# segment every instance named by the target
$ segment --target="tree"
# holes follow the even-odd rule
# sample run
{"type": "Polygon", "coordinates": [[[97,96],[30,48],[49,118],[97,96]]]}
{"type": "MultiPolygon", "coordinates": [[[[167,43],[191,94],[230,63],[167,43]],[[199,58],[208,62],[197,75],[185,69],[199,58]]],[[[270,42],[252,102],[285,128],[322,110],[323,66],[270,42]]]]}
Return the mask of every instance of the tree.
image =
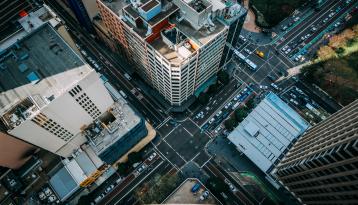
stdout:
{"type": "Polygon", "coordinates": [[[253,107],[254,109],[255,104],[254,103],[254,98],[252,98],[246,102],[246,106],[250,111],[253,107]]]}
{"type": "Polygon", "coordinates": [[[127,163],[121,163],[117,165],[117,170],[120,175],[127,175],[129,170],[128,171],[129,167],[127,163]]]}
{"type": "Polygon", "coordinates": [[[236,127],[237,123],[236,119],[234,117],[230,117],[232,118],[227,119],[224,123],[225,128],[230,131],[231,131],[236,127]]]}
{"type": "Polygon", "coordinates": [[[220,70],[217,75],[219,81],[223,84],[228,84],[229,80],[229,76],[225,71],[221,70],[220,70]]]}
{"type": "Polygon", "coordinates": [[[128,154],[128,162],[130,165],[134,165],[133,164],[141,161],[142,159],[142,155],[138,152],[130,152],[132,153],[128,154]]]}
{"type": "Polygon", "coordinates": [[[214,94],[215,93],[219,90],[219,86],[217,82],[216,83],[211,85],[208,90],[208,93],[214,94]]]}
{"type": "Polygon", "coordinates": [[[92,200],[92,197],[88,195],[82,195],[79,199],[77,203],[77,205],[86,205],[91,204],[92,200]]]}
{"type": "Polygon", "coordinates": [[[346,50],[342,47],[340,47],[336,49],[336,53],[339,55],[342,55],[345,51],[346,50]]]}
{"type": "Polygon", "coordinates": [[[209,98],[208,94],[207,94],[203,92],[201,93],[200,93],[198,97],[198,102],[199,100],[200,104],[204,105],[204,104],[208,103],[209,99],[209,98]]]}
{"type": "Polygon", "coordinates": [[[207,184],[208,188],[214,192],[220,193],[223,192],[225,193],[230,192],[230,189],[228,185],[222,180],[217,177],[212,177],[208,179],[207,184]]]}
{"type": "Polygon", "coordinates": [[[238,122],[242,122],[247,115],[247,112],[243,109],[240,108],[236,110],[235,113],[236,118],[238,122]]]}

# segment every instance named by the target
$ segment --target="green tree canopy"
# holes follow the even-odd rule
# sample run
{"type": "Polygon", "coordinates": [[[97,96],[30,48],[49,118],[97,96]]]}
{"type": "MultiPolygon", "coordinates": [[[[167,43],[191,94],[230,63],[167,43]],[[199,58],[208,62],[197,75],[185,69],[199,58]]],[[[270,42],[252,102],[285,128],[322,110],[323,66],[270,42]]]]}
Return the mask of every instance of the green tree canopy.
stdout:
{"type": "Polygon", "coordinates": [[[224,72],[226,71],[220,70],[217,75],[219,81],[223,84],[227,84],[229,81],[229,77],[228,73],[224,72]]]}
{"type": "Polygon", "coordinates": [[[132,165],[135,163],[142,161],[142,154],[138,152],[130,152],[132,153],[128,154],[128,162],[131,166],[132,165]]]}
{"type": "Polygon", "coordinates": [[[235,117],[230,117],[232,118],[227,119],[224,123],[225,128],[230,131],[232,131],[237,125],[237,121],[235,117]]]}
{"type": "Polygon", "coordinates": [[[207,103],[208,103],[209,99],[209,98],[208,94],[207,94],[203,92],[199,94],[198,99],[199,103],[203,105],[207,103]]]}

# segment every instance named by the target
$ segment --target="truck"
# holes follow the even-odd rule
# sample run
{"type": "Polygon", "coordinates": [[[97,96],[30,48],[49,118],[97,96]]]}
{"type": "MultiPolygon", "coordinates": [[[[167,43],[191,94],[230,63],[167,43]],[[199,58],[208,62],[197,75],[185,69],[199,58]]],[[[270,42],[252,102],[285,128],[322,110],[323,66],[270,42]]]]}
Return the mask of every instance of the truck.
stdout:
{"type": "Polygon", "coordinates": [[[130,75],[127,73],[125,73],[124,76],[129,80],[131,80],[132,79],[130,75]]]}
{"type": "Polygon", "coordinates": [[[120,93],[108,82],[105,82],[104,84],[107,89],[114,100],[118,100],[123,98],[124,96],[122,97],[120,93]]]}

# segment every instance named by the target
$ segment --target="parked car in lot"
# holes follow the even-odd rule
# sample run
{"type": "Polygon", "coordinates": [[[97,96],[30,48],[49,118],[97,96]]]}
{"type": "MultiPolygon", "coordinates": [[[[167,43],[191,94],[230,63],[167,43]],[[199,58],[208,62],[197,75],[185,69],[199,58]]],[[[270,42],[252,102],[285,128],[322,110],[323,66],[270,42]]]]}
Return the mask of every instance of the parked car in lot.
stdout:
{"type": "Polygon", "coordinates": [[[157,153],[155,152],[151,154],[148,158],[149,161],[152,161],[157,155],[157,153]]]}
{"type": "Polygon", "coordinates": [[[222,127],[217,127],[219,128],[216,128],[214,132],[217,134],[218,133],[222,130],[222,127]]]}

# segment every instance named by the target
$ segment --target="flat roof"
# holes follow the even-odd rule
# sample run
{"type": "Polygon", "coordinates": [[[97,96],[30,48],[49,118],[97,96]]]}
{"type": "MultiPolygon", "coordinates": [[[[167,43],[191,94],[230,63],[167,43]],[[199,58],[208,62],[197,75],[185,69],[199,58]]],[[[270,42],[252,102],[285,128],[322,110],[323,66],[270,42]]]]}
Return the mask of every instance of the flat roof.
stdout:
{"type": "Polygon", "coordinates": [[[140,123],[141,119],[127,103],[124,99],[119,99],[112,105],[108,112],[102,114],[97,120],[100,120],[97,122],[101,122],[101,125],[106,124],[105,128],[96,126],[96,121],[88,127],[94,131],[87,132],[87,137],[91,145],[94,150],[98,155],[103,152],[108,148],[119,140],[140,123]]]}
{"type": "Polygon", "coordinates": [[[284,102],[279,97],[273,93],[269,93],[245,119],[232,131],[228,137],[229,140],[265,173],[280,159],[284,156],[289,146],[304,132],[311,126],[296,112],[284,102]]]}
{"type": "Polygon", "coordinates": [[[86,75],[93,71],[72,49],[47,22],[37,29],[8,48],[0,53],[0,115],[12,106],[29,96],[38,96],[43,101],[45,97],[56,97],[63,93],[69,87],[81,79],[86,75]]]}

